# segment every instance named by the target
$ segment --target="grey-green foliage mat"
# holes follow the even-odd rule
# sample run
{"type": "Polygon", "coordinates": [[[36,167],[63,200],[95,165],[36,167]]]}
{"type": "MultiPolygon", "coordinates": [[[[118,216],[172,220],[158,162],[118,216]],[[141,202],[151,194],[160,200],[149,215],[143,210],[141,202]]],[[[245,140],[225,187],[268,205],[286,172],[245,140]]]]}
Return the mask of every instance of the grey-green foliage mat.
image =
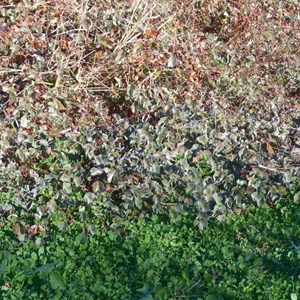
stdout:
{"type": "Polygon", "coordinates": [[[142,114],[134,121],[116,116],[114,125],[110,124],[81,128],[79,132],[67,130],[58,137],[40,133],[33,136],[22,130],[12,134],[3,132],[0,147],[0,154],[2,161],[0,179],[2,191],[11,191],[14,195],[14,200],[4,203],[1,209],[13,212],[16,207],[30,210],[32,196],[36,198],[51,185],[57,192],[52,200],[57,203],[68,202],[69,195],[79,190],[85,193],[83,208],[92,209],[99,214],[99,207],[123,215],[135,209],[149,209],[156,212],[166,209],[175,214],[186,208],[197,212],[197,221],[200,226],[206,225],[208,216],[218,216],[223,214],[226,210],[252,202],[262,205],[266,200],[274,202],[287,195],[288,191],[298,185],[299,171],[296,158],[289,154],[291,149],[292,120],[283,127],[278,127],[276,119],[268,120],[259,118],[250,111],[236,115],[225,114],[221,109],[215,109],[210,116],[198,104],[188,101],[181,104],[160,102],[153,104],[152,100],[141,102],[140,109],[154,110],[152,115],[142,114]]]}

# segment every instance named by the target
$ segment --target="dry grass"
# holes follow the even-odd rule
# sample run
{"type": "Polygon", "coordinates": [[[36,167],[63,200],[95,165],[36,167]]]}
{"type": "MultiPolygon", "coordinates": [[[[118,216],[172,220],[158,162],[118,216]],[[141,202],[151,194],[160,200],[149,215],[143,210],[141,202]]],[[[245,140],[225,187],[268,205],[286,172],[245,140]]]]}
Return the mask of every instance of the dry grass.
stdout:
{"type": "Polygon", "coordinates": [[[30,120],[48,132],[106,122],[114,122],[114,114],[133,118],[146,112],[135,108],[135,104],[146,99],[153,101],[184,101],[188,98],[198,102],[209,115],[226,114],[229,119],[238,114],[252,114],[259,122],[263,119],[281,126],[294,127],[299,120],[299,84],[300,48],[299,5],[297,1],[278,1],[270,0],[259,2],[251,0],[227,1],[91,1],[87,0],[81,1],[17,1],[3,0],[1,6],[0,33],[1,53],[0,77],[2,88],[0,101],[3,108],[1,112],[2,126],[8,129],[13,121],[29,113],[30,120]],[[60,112],[61,122],[49,112],[52,107],[60,112]],[[69,124],[63,126],[63,120],[69,124]]]}

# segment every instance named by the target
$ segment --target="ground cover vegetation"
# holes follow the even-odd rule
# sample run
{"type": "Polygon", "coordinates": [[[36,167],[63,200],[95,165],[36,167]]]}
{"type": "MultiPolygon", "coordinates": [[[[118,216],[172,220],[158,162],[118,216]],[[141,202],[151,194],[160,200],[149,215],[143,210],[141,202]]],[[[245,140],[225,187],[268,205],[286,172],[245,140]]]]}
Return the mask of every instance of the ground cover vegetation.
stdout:
{"type": "Polygon", "coordinates": [[[56,212],[47,225],[47,232],[36,233],[31,227],[31,234],[24,243],[16,240],[16,225],[21,221],[15,216],[6,221],[5,230],[0,233],[1,246],[4,250],[0,251],[1,291],[1,299],[39,299],[43,297],[47,299],[183,299],[296,299],[300,292],[299,275],[300,268],[299,219],[299,203],[295,204],[291,199],[284,199],[274,208],[265,205],[259,210],[252,207],[230,215],[225,222],[212,222],[201,232],[193,223],[193,214],[182,212],[174,218],[163,214],[150,216],[140,215],[138,219],[133,217],[120,222],[115,222],[113,227],[103,228],[103,223],[96,218],[85,222],[75,221],[69,224],[62,219],[60,213],[56,212]]]}
{"type": "Polygon", "coordinates": [[[235,299],[245,294],[250,299],[297,299],[299,262],[296,235],[298,223],[300,136],[300,54],[299,1],[252,0],[236,1],[111,1],[73,0],[63,1],[3,0],[0,5],[0,198],[2,253],[1,284],[4,297],[27,298],[52,297],[56,299],[72,297],[84,298],[109,297],[113,299],[192,297],[235,299]],[[234,237],[243,231],[249,213],[251,222],[250,242],[239,245],[234,237]],[[259,238],[271,244],[268,249],[258,251],[259,238]],[[159,259],[159,248],[168,247],[159,259]],[[286,222],[278,215],[287,213],[286,222]],[[114,255],[119,264],[108,260],[114,255]],[[91,261],[100,263],[92,269],[91,261]],[[233,258],[232,266],[226,262],[233,258]],[[255,212],[252,206],[261,207],[255,212]],[[64,257],[69,264],[62,264],[64,257]]]}

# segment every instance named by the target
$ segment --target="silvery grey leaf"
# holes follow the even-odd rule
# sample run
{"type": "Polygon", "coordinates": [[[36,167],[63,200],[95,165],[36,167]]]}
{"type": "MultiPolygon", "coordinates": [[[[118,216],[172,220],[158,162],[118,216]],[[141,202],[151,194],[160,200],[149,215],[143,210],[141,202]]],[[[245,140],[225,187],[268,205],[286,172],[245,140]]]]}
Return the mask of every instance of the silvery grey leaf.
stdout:
{"type": "Polygon", "coordinates": [[[171,54],[171,55],[168,60],[168,68],[175,68],[177,60],[175,56],[176,55],[171,54]]]}
{"type": "Polygon", "coordinates": [[[68,194],[72,193],[72,188],[70,183],[68,182],[63,182],[63,190],[67,192],[68,194]]]}
{"type": "Polygon", "coordinates": [[[90,205],[91,204],[94,202],[96,196],[92,193],[86,193],[84,196],[84,201],[88,204],[90,205]]]}
{"type": "Polygon", "coordinates": [[[27,128],[28,126],[29,121],[25,115],[23,116],[22,117],[20,121],[20,126],[24,128],[27,128]]]}
{"type": "Polygon", "coordinates": [[[294,202],[297,203],[300,201],[300,192],[299,192],[295,194],[293,198],[294,202]]]}
{"type": "Polygon", "coordinates": [[[111,183],[114,176],[116,172],[115,170],[112,171],[107,174],[108,175],[107,178],[107,182],[110,183],[111,183]]]}
{"type": "Polygon", "coordinates": [[[71,181],[71,176],[67,175],[68,174],[63,174],[60,179],[61,181],[70,183],[71,181]]]}

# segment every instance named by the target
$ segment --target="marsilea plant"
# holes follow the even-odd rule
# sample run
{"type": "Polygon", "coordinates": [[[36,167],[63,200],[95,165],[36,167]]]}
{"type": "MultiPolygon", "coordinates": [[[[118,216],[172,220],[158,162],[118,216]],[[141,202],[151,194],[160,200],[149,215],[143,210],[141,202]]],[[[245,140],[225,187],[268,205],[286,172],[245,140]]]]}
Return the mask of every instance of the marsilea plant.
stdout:
{"type": "MultiPolygon", "coordinates": [[[[38,200],[34,203],[29,199],[38,199],[40,194],[51,187],[55,189],[55,196],[44,206],[68,204],[70,194],[80,191],[84,194],[84,202],[78,209],[88,209],[97,215],[109,211],[121,217],[136,209],[159,212],[166,211],[175,214],[183,210],[192,210],[198,212],[196,224],[203,227],[211,216],[221,217],[227,209],[231,210],[251,202],[261,205],[266,201],[271,203],[286,195],[290,189],[297,188],[299,171],[288,151],[283,147],[275,152],[276,145],[288,145],[290,130],[286,127],[276,127],[276,118],[271,121],[260,120],[252,113],[241,113],[225,117],[223,111],[217,108],[211,113],[204,111],[200,105],[188,100],[182,103],[174,102],[171,97],[166,101],[153,101],[157,95],[153,94],[151,101],[138,97],[133,109],[138,112],[135,119],[115,115],[114,126],[100,121],[100,115],[91,126],[82,126],[73,130],[68,129],[68,122],[55,105],[49,106],[49,112],[58,122],[61,131],[48,133],[42,128],[30,123],[29,118],[35,115],[25,114],[19,119],[14,131],[2,133],[0,146],[1,168],[1,191],[13,195],[1,203],[1,210],[9,214],[19,211],[39,210],[40,214],[48,214],[50,209],[40,209],[38,200]]],[[[295,194],[295,200],[299,200],[299,194],[295,194]]]]}

